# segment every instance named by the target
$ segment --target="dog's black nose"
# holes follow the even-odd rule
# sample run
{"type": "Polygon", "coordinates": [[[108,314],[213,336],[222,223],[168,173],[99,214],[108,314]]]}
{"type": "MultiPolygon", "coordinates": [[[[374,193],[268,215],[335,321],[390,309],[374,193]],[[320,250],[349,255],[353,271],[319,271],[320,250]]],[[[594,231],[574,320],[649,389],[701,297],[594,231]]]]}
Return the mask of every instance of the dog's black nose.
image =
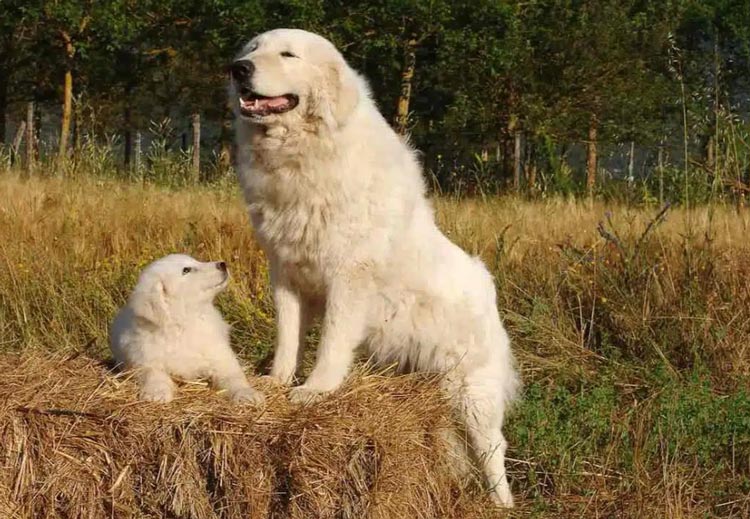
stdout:
{"type": "Polygon", "coordinates": [[[249,60],[238,60],[233,63],[230,67],[230,73],[233,78],[234,79],[239,82],[245,81],[251,77],[255,69],[253,62],[249,60]]]}
{"type": "Polygon", "coordinates": [[[225,272],[226,272],[227,268],[226,263],[223,261],[219,261],[221,262],[217,262],[217,268],[222,271],[225,272]]]}

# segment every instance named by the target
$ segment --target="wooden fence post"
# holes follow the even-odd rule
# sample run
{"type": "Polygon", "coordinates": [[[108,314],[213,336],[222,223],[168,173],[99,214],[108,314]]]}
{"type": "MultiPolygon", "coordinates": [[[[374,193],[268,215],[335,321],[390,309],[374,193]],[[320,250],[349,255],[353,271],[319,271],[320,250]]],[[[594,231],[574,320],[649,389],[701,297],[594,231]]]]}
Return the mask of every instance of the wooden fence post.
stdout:
{"type": "Polygon", "coordinates": [[[587,148],[586,171],[586,190],[589,201],[592,201],[594,197],[597,177],[597,152],[598,130],[599,122],[597,114],[591,114],[589,122],[588,139],[586,143],[587,148]]]}
{"type": "Polygon", "coordinates": [[[635,150],[634,141],[631,141],[630,146],[629,154],[628,169],[628,182],[631,183],[634,181],[634,158],[635,150]]]}
{"type": "Polygon", "coordinates": [[[664,143],[665,139],[663,137],[659,145],[658,149],[657,162],[657,167],[659,178],[659,200],[660,206],[664,206],[664,143]]]}
{"type": "Polygon", "coordinates": [[[136,130],[134,141],[134,156],[133,167],[136,175],[141,175],[141,155],[142,149],[141,132],[136,130]]]}
{"type": "Polygon", "coordinates": [[[200,115],[196,113],[192,115],[192,163],[193,179],[194,183],[198,183],[200,176],[200,131],[201,133],[200,125],[200,115]]]}
{"type": "Polygon", "coordinates": [[[27,104],[26,125],[26,143],[25,147],[26,157],[26,162],[25,167],[27,176],[31,175],[33,171],[35,159],[34,142],[35,144],[34,119],[34,102],[30,102],[27,104]]]}
{"type": "Polygon", "coordinates": [[[22,141],[24,136],[26,125],[26,121],[21,121],[15,135],[12,143],[11,152],[11,165],[15,164],[18,158],[18,154],[20,147],[22,141]]]}
{"type": "Polygon", "coordinates": [[[515,193],[520,193],[522,168],[522,133],[520,129],[515,129],[514,134],[514,155],[513,178],[513,189],[515,193]]]}

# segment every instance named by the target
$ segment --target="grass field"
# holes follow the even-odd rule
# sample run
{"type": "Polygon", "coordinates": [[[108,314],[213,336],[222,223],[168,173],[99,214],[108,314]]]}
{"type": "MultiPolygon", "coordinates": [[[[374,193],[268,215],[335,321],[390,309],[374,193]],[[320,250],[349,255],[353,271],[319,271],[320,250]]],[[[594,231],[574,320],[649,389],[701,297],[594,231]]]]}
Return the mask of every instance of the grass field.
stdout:
{"type": "MultiPolygon", "coordinates": [[[[657,219],[658,208],[605,207],[558,200],[534,202],[508,198],[481,202],[438,199],[435,203],[442,229],[467,251],[482,256],[496,277],[501,312],[511,335],[525,383],[523,398],[507,420],[511,481],[519,507],[513,517],[750,517],[750,216],[725,207],[699,208],[689,213],[673,208],[657,219]]],[[[265,259],[254,241],[238,192],[230,188],[188,188],[176,190],[107,181],[20,180],[10,175],[0,180],[0,351],[84,349],[94,356],[107,356],[107,327],[143,265],[168,252],[183,251],[202,259],[225,259],[233,272],[233,283],[218,303],[233,327],[233,346],[248,361],[261,364],[273,341],[273,311],[269,296],[265,259]]]]}

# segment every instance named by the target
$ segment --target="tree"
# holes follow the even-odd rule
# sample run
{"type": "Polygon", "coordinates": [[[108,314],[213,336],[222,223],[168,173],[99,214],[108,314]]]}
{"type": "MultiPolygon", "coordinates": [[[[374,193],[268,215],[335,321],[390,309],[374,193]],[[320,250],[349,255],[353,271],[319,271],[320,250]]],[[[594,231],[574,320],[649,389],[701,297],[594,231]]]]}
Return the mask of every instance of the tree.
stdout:
{"type": "Polygon", "coordinates": [[[62,66],[63,74],[61,128],[60,132],[58,157],[62,160],[66,157],[72,114],[72,105],[74,82],[74,72],[77,56],[85,53],[89,38],[88,28],[93,16],[94,3],[90,1],[63,0],[52,2],[44,2],[41,14],[46,36],[41,43],[47,47],[48,55],[60,57],[54,61],[62,66]]]}
{"type": "Polygon", "coordinates": [[[541,132],[552,136],[557,140],[575,140],[587,142],[586,186],[589,196],[593,195],[596,183],[598,144],[602,136],[617,140],[627,134],[631,140],[637,131],[646,131],[645,125],[638,124],[658,113],[665,91],[665,81],[660,62],[666,56],[667,38],[674,11],[660,2],[629,0],[585,0],[573,3],[554,0],[535,0],[525,5],[522,14],[525,39],[530,42],[530,57],[536,68],[532,83],[537,101],[531,111],[530,118],[541,132]]]}
{"type": "Polygon", "coordinates": [[[37,6],[22,1],[4,0],[2,4],[3,15],[0,19],[0,143],[4,143],[6,137],[8,108],[12,99],[12,89],[15,82],[19,81],[20,76],[18,72],[23,70],[32,62],[32,55],[29,48],[36,35],[40,12],[37,6]]]}
{"type": "Polygon", "coordinates": [[[686,99],[693,124],[691,130],[702,150],[706,172],[713,175],[715,188],[721,184],[724,155],[729,141],[721,138],[722,122],[733,111],[747,111],[748,103],[746,93],[750,83],[747,71],[750,66],[750,4],[740,0],[720,0],[708,1],[686,0],[674,43],[680,51],[683,80],[692,94],[686,99]]]}

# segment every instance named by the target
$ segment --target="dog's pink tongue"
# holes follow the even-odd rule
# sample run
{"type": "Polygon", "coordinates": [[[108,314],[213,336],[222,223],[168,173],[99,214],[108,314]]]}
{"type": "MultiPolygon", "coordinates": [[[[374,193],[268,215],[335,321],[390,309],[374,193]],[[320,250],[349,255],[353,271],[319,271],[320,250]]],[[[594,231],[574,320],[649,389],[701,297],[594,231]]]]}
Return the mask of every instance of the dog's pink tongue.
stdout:
{"type": "Polygon", "coordinates": [[[248,100],[240,98],[241,108],[249,110],[259,110],[267,108],[274,108],[283,107],[287,103],[287,99],[281,95],[280,97],[262,98],[248,99],[248,100]]]}
{"type": "Polygon", "coordinates": [[[264,107],[276,108],[284,106],[287,102],[286,97],[275,97],[271,98],[268,98],[260,100],[262,104],[260,105],[264,107]]]}

